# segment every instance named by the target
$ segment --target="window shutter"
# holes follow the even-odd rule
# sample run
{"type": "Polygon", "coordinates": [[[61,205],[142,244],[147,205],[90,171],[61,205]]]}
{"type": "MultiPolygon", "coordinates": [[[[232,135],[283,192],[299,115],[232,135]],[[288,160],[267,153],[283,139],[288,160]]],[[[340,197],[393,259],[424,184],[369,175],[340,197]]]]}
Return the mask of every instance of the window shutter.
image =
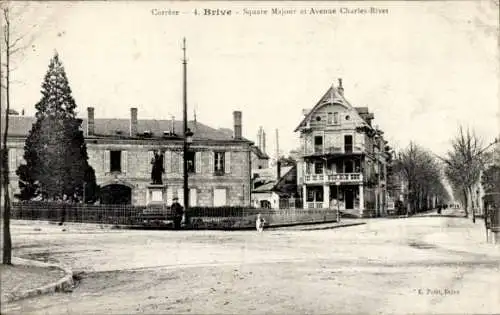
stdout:
{"type": "Polygon", "coordinates": [[[214,152],[209,152],[209,173],[214,173],[214,158],[215,160],[214,154],[215,156],[214,152]]]}
{"type": "Polygon", "coordinates": [[[184,169],[183,152],[179,152],[178,156],[179,166],[179,173],[182,174],[183,174],[184,169]]]}
{"type": "Polygon", "coordinates": [[[178,173],[179,168],[178,164],[179,160],[178,153],[177,151],[172,151],[171,156],[170,162],[171,166],[170,165],[171,173],[178,173]]]}
{"type": "Polygon", "coordinates": [[[178,188],[177,191],[177,197],[179,198],[179,202],[184,208],[184,195],[183,188],[178,188]]]}
{"type": "Polygon", "coordinates": [[[167,174],[170,173],[172,173],[172,151],[168,150],[166,152],[165,150],[164,161],[164,168],[167,174]]]}
{"type": "Polygon", "coordinates": [[[8,149],[9,165],[9,169],[10,173],[15,173],[16,169],[17,157],[17,153],[15,148],[10,148],[12,149],[8,149]]]}
{"type": "Polygon", "coordinates": [[[128,151],[124,151],[126,150],[122,151],[122,158],[121,156],[122,162],[122,172],[126,174],[128,171],[128,151]]]}
{"type": "Polygon", "coordinates": [[[109,150],[105,150],[104,153],[104,169],[105,173],[109,173],[110,171],[110,152],[109,150]]]}
{"type": "Polygon", "coordinates": [[[191,188],[189,194],[190,199],[189,201],[189,205],[193,207],[196,206],[197,206],[197,189],[195,188],[191,188]]]}
{"type": "Polygon", "coordinates": [[[201,173],[201,165],[202,161],[201,156],[201,152],[195,152],[195,169],[196,173],[201,173]]]}
{"type": "Polygon", "coordinates": [[[172,187],[168,187],[166,193],[166,199],[167,205],[171,205],[173,200],[173,191],[172,187]]]}
{"type": "Polygon", "coordinates": [[[231,153],[232,152],[229,151],[225,152],[224,163],[225,163],[224,167],[225,173],[230,173],[231,171],[231,153]]]}

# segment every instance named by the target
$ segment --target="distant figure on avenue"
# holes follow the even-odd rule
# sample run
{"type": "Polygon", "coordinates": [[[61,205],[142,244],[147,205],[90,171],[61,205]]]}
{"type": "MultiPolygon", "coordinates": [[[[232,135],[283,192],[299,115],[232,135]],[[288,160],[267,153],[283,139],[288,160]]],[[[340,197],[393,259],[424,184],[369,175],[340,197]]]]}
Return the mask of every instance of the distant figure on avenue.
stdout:
{"type": "Polygon", "coordinates": [[[262,217],[260,213],[257,215],[256,224],[256,228],[258,232],[263,232],[264,227],[265,223],[265,219],[263,218],[262,217]]]}
{"type": "Polygon", "coordinates": [[[180,229],[181,227],[181,222],[183,217],[184,211],[183,207],[179,204],[178,199],[179,198],[175,197],[171,206],[171,209],[173,213],[174,217],[174,228],[176,229],[180,229]]]}
{"type": "Polygon", "coordinates": [[[154,156],[151,161],[152,167],[151,176],[152,184],[162,185],[162,175],[164,172],[164,156],[159,150],[154,152],[154,156]]]}
{"type": "Polygon", "coordinates": [[[62,205],[61,214],[61,219],[59,223],[60,227],[61,226],[64,224],[66,216],[66,209],[68,201],[68,198],[66,194],[64,194],[62,200],[61,207],[62,205]]]}

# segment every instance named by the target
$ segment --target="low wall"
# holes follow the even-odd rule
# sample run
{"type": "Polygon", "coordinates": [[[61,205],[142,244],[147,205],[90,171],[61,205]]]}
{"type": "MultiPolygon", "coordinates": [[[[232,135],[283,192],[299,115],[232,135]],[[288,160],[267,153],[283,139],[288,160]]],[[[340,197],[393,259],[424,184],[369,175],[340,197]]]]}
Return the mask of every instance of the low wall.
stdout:
{"type": "Polygon", "coordinates": [[[245,214],[241,216],[217,217],[212,217],[196,216],[190,217],[190,223],[193,228],[206,229],[228,229],[255,228],[257,215],[259,212],[265,221],[265,227],[281,226],[298,224],[336,222],[337,220],[337,214],[336,210],[324,209],[325,210],[313,209],[309,210],[305,209],[275,209],[271,210],[267,209],[248,209],[245,214]]]}

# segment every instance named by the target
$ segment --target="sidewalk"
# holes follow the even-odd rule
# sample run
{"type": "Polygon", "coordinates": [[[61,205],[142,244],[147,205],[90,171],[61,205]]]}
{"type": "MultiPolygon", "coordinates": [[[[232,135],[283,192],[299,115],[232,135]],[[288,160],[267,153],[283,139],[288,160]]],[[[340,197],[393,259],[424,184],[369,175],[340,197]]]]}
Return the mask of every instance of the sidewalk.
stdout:
{"type": "Polygon", "coordinates": [[[424,241],[446,249],[451,251],[462,252],[492,257],[500,259],[500,245],[488,243],[486,240],[486,232],[483,220],[479,219],[474,223],[468,218],[458,219],[448,221],[443,228],[442,232],[429,234],[424,239],[424,241]]]}
{"type": "Polygon", "coordinates": [[[73,274],[71,270],[57,265],[44,263],[32,260],[28,260],[15,257],[12,257],[12,266],[0,265],[0,271],[2,283],[1,288],[1,297],[2,305],[16,300],[52,292],[63,291],[72,288],[73,284],[73,274]]]}
{"type": "Polygon", "coordinates": [[[340,222],[324,223],[316,223],[296,225],[292,226],[280,227],[269,227],[268,229],[290,230],[301,231],[323,230],[339,228],[366,224],[366,219],[349,219],[343,218],[340,222]]]}

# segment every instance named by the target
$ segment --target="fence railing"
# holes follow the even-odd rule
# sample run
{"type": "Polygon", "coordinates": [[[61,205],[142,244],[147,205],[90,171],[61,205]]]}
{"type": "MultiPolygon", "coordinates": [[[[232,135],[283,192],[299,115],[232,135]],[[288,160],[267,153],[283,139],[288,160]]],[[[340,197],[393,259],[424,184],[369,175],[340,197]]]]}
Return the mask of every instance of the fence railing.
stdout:
{"type": "MultiPolygon", "coordinates": [[[[170,208],[161,206],[100,205],[66,204],[55,202],[23,202],[12,204],[11,219],[32,220],[38,220],[58,222],[94,223],[104,224],[138,226],[143,224],[143,218],[160,214],[167,220],[173,220],[173,214],[170,208]]],[[[291,224],[331,222],[336,221],[337,215],[335,210],[318,208],[310,209],[301,209],[301,199],[283,200],[288,203],[289,209],[270,209],[235,207],[192,207],[186,213],[191,228],[200,229],[226,229],[249,228],[255,227],[256,216],[260,213],[266,221],[266,226],[287,225],[291,224]],[[297,208],[291,208],[294,204],[297,208]]]]}

